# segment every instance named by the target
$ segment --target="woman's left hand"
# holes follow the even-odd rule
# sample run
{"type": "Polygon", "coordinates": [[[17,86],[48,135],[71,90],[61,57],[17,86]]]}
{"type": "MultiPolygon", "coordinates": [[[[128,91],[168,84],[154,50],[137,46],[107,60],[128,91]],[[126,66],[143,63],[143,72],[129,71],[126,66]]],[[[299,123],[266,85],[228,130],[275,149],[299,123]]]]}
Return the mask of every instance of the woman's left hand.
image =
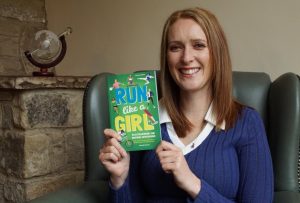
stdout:
{"type": "Polygon", "coordinates": [[[163,140],[156,150],[156,153],[159,159],[163,170],[167,173],[172,173],[174,176],[175,181],[178,187],[182,188],[184,190],[189,193],[192,198],[195,198],[199,192],[201,188],[201,181],[190,169],[183,154],[181,149],[174,145],[168,142],[164,141],[163,140]]]}

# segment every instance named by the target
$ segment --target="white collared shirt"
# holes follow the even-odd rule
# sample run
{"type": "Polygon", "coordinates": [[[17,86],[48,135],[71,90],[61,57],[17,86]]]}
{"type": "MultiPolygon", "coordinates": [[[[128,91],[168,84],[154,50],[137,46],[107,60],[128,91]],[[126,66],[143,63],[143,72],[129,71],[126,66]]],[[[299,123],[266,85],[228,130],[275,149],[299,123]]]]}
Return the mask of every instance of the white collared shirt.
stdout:
{"type": "MultiPolygon", "coordinates": [[[[200,133],[190,144],[186,145],[184,145],[177,135],[174,129],[173,125],[165,107],[163,103],[160,100],[159,104],[159,108],[160,124],[166,123],[167,131],[171,140],[174,145],[182,149],[184,155],[185,155],[192,151],[196,148],[205,140],[216,125],[216,121],[215,117],[212,112],[212,103],[211,103],[207,112],[205,116],[205,121],[207,121],[204,127],[200,133]]],[[[220,127],[223,130],[225,130],[225,121],[223,121],[220,127]]]]}

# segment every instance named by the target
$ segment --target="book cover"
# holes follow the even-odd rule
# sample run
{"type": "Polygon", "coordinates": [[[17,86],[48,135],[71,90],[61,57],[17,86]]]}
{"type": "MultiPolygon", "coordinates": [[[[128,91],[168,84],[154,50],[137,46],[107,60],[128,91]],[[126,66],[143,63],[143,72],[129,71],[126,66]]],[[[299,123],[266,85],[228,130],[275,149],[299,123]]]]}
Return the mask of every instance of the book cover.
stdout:
{"type": "Polygon", "coordinates": [[[129,74],[120,74],[108,76],[107,80],[108,84],[108,91],[110,122],[110,127],[120,134],[122,138],[121,144],[126,151],[134,151],[155,149],[161,140],[161,135],[159,117],[159,115],[157,85],[157,80],[155,71],[145,71],[141,72],[137,72],[129,74]]]}

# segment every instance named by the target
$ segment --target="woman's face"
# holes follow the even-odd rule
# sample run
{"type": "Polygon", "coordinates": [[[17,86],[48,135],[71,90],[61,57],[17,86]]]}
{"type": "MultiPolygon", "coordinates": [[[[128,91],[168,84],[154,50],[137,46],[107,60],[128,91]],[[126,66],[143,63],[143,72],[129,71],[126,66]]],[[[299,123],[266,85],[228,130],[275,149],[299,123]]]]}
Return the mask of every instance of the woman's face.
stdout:
{"type": "Polygon", "coordinates": [[[207,44],[207,40],[205,35],[202,29],[194,20],[190,19],[178,19],[170,28],[168,34],[167,63],[168,61],[169,70],[174,80],[179,87],[184,91],[192,92],[196,91],[200,91],[204,89],[208,89],[210,85],[209,81],[211,73],[210,60],[209,50],[207,44]]]}

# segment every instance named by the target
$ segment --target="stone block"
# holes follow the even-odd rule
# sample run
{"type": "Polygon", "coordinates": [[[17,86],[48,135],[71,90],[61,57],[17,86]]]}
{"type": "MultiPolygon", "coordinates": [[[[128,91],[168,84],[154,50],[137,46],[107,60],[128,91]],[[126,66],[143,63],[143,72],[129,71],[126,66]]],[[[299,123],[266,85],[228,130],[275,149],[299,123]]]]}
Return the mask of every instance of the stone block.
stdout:
{"type": "Polygon", "coordinates": [[[50,91],[46,93],[44,92],[34,92],[23,95],[24,109],[23,115],[23,119],[27,125],[26,127],[30,128],[39,127],[64,127],[67,123],[70,112],[68,105],[68,100],[64,95],[60,94],[55,91],[50,91]]]}
{"type": "Polygon", "coordinates": [[[6,202],[17,202],[15,203],[21,202],[25,202],[26,200],[26,194],[25,185],[22,181],[13,179],[7,179],[4,185],[3,189],[4,195],[3,195],[6,202]]]}
{"type": "Polygon", "coordinates": [[[2,103],[6,101],[6,102],[9,101],[11,102],[13,98],[14,95],[12,91],[2,90],[0,92],[0,103],[2,103]]]}
{"type": "MultiPolygon", "coordinates": [[[[4,75],[8,76],[15,75],[16,73],[19,75],[26,75],[26,72],[24,68],[19,59],[19,57],[12,57],[4,56],[0,56],[0,74],[4,76],[4,75]]],[[[7,84],[10,85],[12,84],[7,84]]],[[[3,85],[2,86],[3,88],[3,85]]]]}
{"type": "Polygon", "coordinates": [[[4,35],[0,35],[1,46],[0,47],[0,56],[8,56],[15,57],[19,56],[19,37],[8,36],[4,35]]]}
{"type": "Polygon", "coordinates": [[[17,0],[1,0],[0,9],[0,15],[3,17],[7,17],[17,19],[21,21],[34,22],[41,22],[45,23],[46,21],[45,1],[43,0],[21,0],[23,1],[17,0]]]}
{"type": "Polygon", "coordinates": [[[59,89],[69,89],[70,91],[75,90],[79,90],[83,91],[87,84],[90,79],[90,77],[76,77],[70,76],[72,77],[66,76],[44,77],[9,77],[11,78],[4,77],[4,78],[0,76],[0,86],[1,88],[1,83],[7,84],[13,84],[12,88],[25,90],[26,89],[54,89],[52,88],[59,89]]]}
{"type": "Polygon", "coordinates": [[[0,192],[0,202],[3,203],[5,202],[4,196],[4,192],[2,187],[2,190],[0,192]]]}
{"type": "Polygon", "coordinates": [[[76,185],[77,184],[83,182],[83,179],[84,175],[83,171],[77,171],[69,172],[67,171],[62,174],[54,175],[53,176],[39,177],[34,179],[28,180],[26,180],[26,191],[27,201],[31,200],[51,192],[55,191],[64,187],[76,185]]]}
{"type": "Polygon", "coordinates": [[[68,167],[74,169],[84,169],[84,142],[82,128],[78,128],[76,129],[69,129],[65,130],[65,134],[64,134],[66,141],[66,145],[67,161],[68,167]]]}
{"type": "Polygon", "coordinates": [[[59,173],[62,171],[66,170],[67,166],[67,161],[66,142],[64,134],[64,130],[54,129],[47,128],[49,129],[39,129],[29,130],[25,132],[25,145],[24,150],[25,155],[24,178],[30,178],[36,176],[40,176],[52,173],[59,173]]]}
{"type": "Polygon", "coordinates": [[[4,203],[4,184],[6,180],[6,177],[4,176],[0,173],[0,202],[3,203],[4,203]]]}
{"type": "Polygon", "coordinates": [[[19,95],[18,95],[13,99],[12,103],[13,109],[12,107],[13,120],[15,128],[19,129],[23,129],[21,130],[25,129],[23,128],[24,124],[22,124],[21,113],[22,112],[20,108],[20,105],[15,101],[19,101],[19,95]]]}
{"type": "Polygon", "coordinates": [[[68,125],[71,127],[82,127],[82,110],[83,96],[84,92],[81,90],[73,90],[67,94],[69,99],[69,103],[70,115],[68,121],[68,125]]]}
{"type": "Polygon", "coordinates": [[[3,17],[0,17],[0,27],[3,29],[0,29],[0,35],[10,36],[15,37],[19,37],[23,29],[24,25],[25,24],[15,19],[3,17]]]}
{"type": "Polygon", "coordinates": [[[0,178],[1,176],[1,171],[5,169],[5,159],[4,155],[5,156],[4,152],[5,148],[3,143],[5,142],[4,139],[4,133],[2,129],[0,129],[0,144],[1,142],[0,147],[0,178]]]}
{"type": "Polygon", "coordinates": [[[82,107],[83,91],[77,90],[38,90],[34,91],[27,91],[20,95],[19,101],[14,102],[20,104],[20,120],[16,119],[16,122],[21,122],[16,124],[17,126],[21,126],[25,129],[36,128],[43,128],[54,127],[58,128],[69,127],[82,127],[82,107]]]}
{"type": "Polygon", "coordinates": [[[51,142],[51,138],[45,134],[40,132],[39,130],[33,130],[31,131],[27,131],[26,133],[24,145],[24,158],[25,156],[24,165],[24,177],[27,178],[35,176],[38,176],[47,174],[51,172],[50,151],[51,142]]]}
{"type": "MultiPolygon", "coordinates": [[[[2,105],[0,102],[0,128],[2,132],[3,129],[3,120],[5,116],[4,117],[2,109],[2,105]]],[[[1,138],[2,134],[1,132],[0,136],[1,138]]]]}
{"type": "MultiPolygon", "coordinates": [[[[17,75],[21,76],[32,75],[32,71],[39,70],[29,62],[25,56],[24,52],[28,50],[31,51],[36,48],[36,43],[34,39],[35,33],[39,30],[46,29],[46,23],[23,23],[15,19],[10,18],[6,18],[0,17],[0,27],[3,29],[0,29],[0,39],[1,43],[0,52],[0,75],[17,75]]],[[[1,2],[0,4],[0,14],[1,12],[1,2]]]]}
{"type": "Polygon", "coordinates": [[[53,172],[56,173],[65,170],[67,162],[66,147],[66,141],[63,134],[63,130],[59,130],[49,129],[46,132],[46,133],[50,138],[51,140],[49,150],[50,163],[51,169],[50,169],[53,174],[53,172]]]}
{"type": "Polygon", "coordinates": [[[27,60],[24,54],[24,51],[29,50],[30,51],[36,48],[36,44],[34,39],[36,31],[41,30],[46,28],[44,1],[42,0],[18,1],[20,0],[2,0],[0,4],[0,39],[1,43],[0,52],[0,74],[3,75],[22,75],[20,76],[32,75],[33,70],[37,69],[27,60]],[[39,9],[37,13],[32,10],[39,9]],[[39,18],[42,17],[43,19],[39,18]]]}
{"type": "Polygon", "coordinates": [[[7,103],[8,102],[2,102],[4,103],[0,103],[0,127],[3,129],[13,129],[14,122],[13,121],[12,105],[7,103]]]}
{"type": "Polygon", "coordinates": [[[3,132],[1,137],[0,135],[0,170],[1,171],[5,172],[7,176],[22,177],[23,170],[24,164],[24,133],[19,131],[7,130],[5,131],[0,131],[3,132]]]}

